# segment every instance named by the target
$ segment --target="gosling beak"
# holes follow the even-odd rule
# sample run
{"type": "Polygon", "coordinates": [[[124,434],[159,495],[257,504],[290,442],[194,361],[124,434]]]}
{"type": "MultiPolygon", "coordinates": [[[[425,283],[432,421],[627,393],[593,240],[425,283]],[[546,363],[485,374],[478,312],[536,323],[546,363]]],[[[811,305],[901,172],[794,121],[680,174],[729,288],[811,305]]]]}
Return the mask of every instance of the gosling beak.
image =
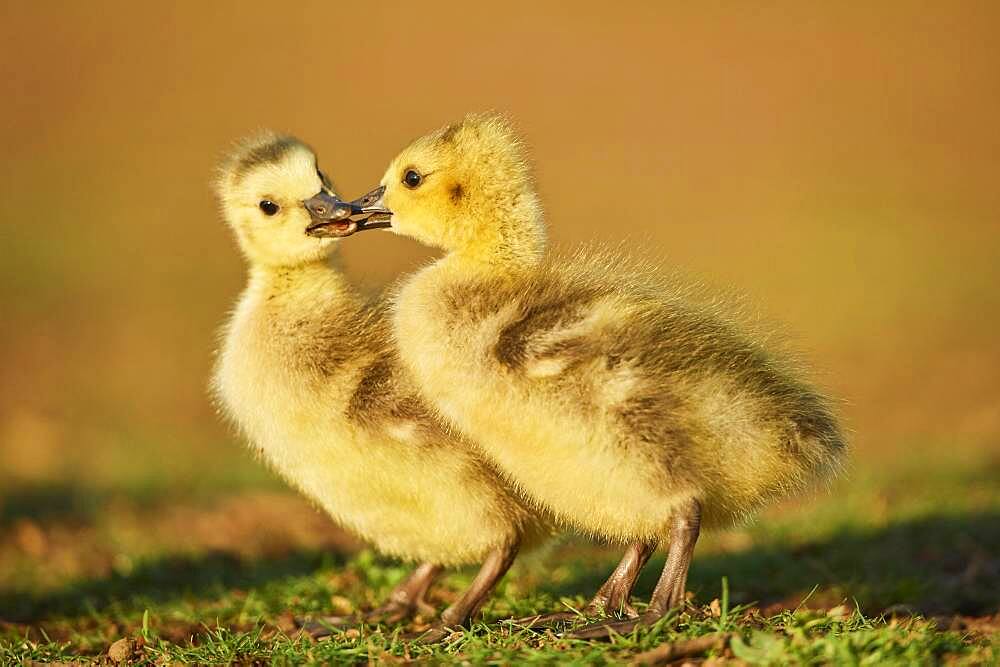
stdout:
{"type": "Polygon", "coordinates": [[[357,223],[357,231],[361,231],[391,227],[392,212],[385,207],[382,200],[385,192],[385,186],[380,186],[349,203],[352,209],[351,219],[357,223]]]}
{"type": "Polygon", "coordinates": [[[386,186],[380,186],[370,192],[350,202],[346,202],[324,191],[303,202],[313,221],[306,229],[307,234],[317,237],[346,237],[360,231],[390,227],[392,212],[385,208],[382,201],[386,186]]]}
{"type": "Polygon", "coordinates": [[[302,203],[310,214],[311,222],[305,230],[307,235],[319,238],[337,238],[349,236],[357,231],[358,225],[351,217],[353,210],[352,204],[326,192],[322,191],[302,203]]]}

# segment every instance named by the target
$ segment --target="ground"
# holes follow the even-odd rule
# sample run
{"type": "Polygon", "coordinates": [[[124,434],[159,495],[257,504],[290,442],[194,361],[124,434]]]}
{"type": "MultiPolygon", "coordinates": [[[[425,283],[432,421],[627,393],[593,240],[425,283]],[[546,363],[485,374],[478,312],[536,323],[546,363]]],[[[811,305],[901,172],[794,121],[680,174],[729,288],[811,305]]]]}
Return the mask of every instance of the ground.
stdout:
{"type": "MultiPolygon", "coordinates": [[[[855,466],[832,487],[769,511],[748,526],[704,536],[691,572],[689,607],[657,628],[605,642],[572,641],[503,624],[502,619],[563,607],[579,609],[615,561],[614,550],[564,535],[540,551],[524,555],[471,629],[457,633],[442,647],[419,647],[399,639],[399,631],[417,628],[356,628],[318,642],[297,633],[294,617],[361,609],[373,605],[407,572],[405,565],[380,558],[352,539],[246,457],[246,469],[180,487],[154,479],[133,479],[125,491],[104,489],[85,479],[59,486],[5,488],[0,520],[0,664],[25,661],[126,660],[137,663],[330,661],[359,662],[431,658],[434,662],[509,663],[609,663],[628,660],[660,645],[715,633],[729,633],[727,644],[694,655],[694,659],[734,658],[753,664],[826,662],[911,664],[944,661],[973,664],[1000,662],[1000,502],[1000,460],[980,452],[943,456],[926,449],[890,465],[855,466]]],[[[441,609],[472,576],[465,571],[450,575],[434,593],[433,602],[441,609]]],[[[638,590],[640,600],[648,595],[662,564],[662,554],[646,569],[638,590]]]]}

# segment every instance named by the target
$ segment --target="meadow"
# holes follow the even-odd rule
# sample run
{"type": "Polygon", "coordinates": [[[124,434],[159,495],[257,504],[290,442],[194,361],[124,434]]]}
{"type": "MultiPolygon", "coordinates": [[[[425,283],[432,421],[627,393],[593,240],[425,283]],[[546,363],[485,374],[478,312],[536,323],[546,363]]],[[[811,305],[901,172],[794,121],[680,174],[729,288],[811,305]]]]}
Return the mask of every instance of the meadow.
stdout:
{"type": "MultiPolygon", "coordinates": [[[[112,3],[8,6],[0,31],[0,125],[6,158],[0,162],[0,435],[0,664],[43,662],[209,663],[372,662],[611,664],[636,660],[740,661],[751,664],[1000,664],[1000,235],[998,46],[991,29],[1000,15],[991,3],[808,8],[785,2],[754,10],[643,4],[610,14],[602,3],[577,3],[574,10],[514,3],[500,16],[484,6],[333,8],[321,4],[279,8],[260,2],[139,6],[112,3]],[[636,248],[723,291],[745,294],[748,309],[809,359],[818,382],[836,398],[853,446],[849,466],[833,484],[769,509],[751,523],[701,538],[691,572],[689,606],[656,628],[604,642],[573,641],[503,623],[504,619],[562,607],[579,609],[617,560],[616,549],[566,534],[519,559],[475,624],[436,648],[403,642],[400,628],[354,628],[318,642],[297,633],[295,617],[369,608],[407,573],[406,566],[368,551],[259,464],[217,415],[206,391],[217,333],[244,280],[241,258],[218,215],[209,185],[218,156],[236,138],[263,125],[293,132],[313,145],[344,195],[355,196],[375,184],[393,153],[424,131],[483,108],[509,112],[529,142],[555,246],[598,242],[636,248]]],[[[349,275],[368,289],[379,289],[433,256],[401,238],[373,233],[344,241],[341,256],[349,275]]],[[[431,598],[442,609],[473,574],[450,572],[431,598]]],[[[647,598],[662,562],[662,553],[647,567],[636,593],[647,598]]]]}
{"type": "MultiPolygon", "coordinates": [[[[579,609],[616,561],[616,551],[567,537],[521,558],[473,627],[457,633],[442,647],[422,647],[400,640],[400,631],[419,629],[429,618],[403,628],[356,628],[319,641],[298,634],[294,618],[370,607],[406,574],[406,568],[363,549],[311,507],[248,465],[241,477],[225,474],[201,485],[181,486],[134,477],[135,462],[123,451],[120,460],[107,462],[124,482],[115,492],[86,480],[41,488],[21,488],[5,495],[0,608],[4,609],[0,662],[107,659],[108,651],[138,664],[314,661],[353,662],[428,659],[438,662],[489,664],[580,662],[598,664],[626,661],[662,645],[723,632],[731,638],[725,649],[696,653],[694,657],[725,656],[756,664],[796,663],[905,664],[953,661],[986,665],[1000,658],[996,594],[1000,581],[994,548],[1000,538],[1000,497],[997,459],[914,461],[887,470],[855,470],[851,480],[807,502],[769,511],[750,527],[708,536],[699,546],[689,584],[690,606],[658,627],[604,643],[559,639],[557,631],[536,632],[497,621],[562,607],[579,609]]],[[[473,572],[449,575],[430,599],[440,608],[452,600],[473,572]]],[[[639,596],[649,595],[663,555],[648,567],[639,585],[639,596]]]]}

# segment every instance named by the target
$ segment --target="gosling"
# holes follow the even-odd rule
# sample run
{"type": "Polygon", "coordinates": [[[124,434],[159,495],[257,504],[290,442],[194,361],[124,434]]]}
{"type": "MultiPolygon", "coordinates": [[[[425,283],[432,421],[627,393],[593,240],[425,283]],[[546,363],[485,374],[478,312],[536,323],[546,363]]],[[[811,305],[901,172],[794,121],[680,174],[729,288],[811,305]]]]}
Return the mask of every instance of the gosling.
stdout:
{"type": "MultiPolygon", "coordinates": [[[[242,142],[218,169],[217,192],[223,214],[249,264],[249,280],[222,335],[223,342],[213,380],[213,390],[224,411],[258,452],[282,477],[326,511],[336,521],[389,556],[423,563],[392,592],[387,602],[364,617],[363,621],[393,623],[432,610],[424,596],[444,566],[484,563],[470,588],[444,612],[422,640],[434,641],[443,637],[445,628],[467,624],[512,563],[520,547],[543,536],[547,524],[504,483],[494,466],[440,422],[407,381],[393,350],[384,301],[365,302],[328,261],[339,239],[356,229],[350,220],[314,224],[302,202],[319,192],[338,201],[329,179],[319,170],[314,152],[296,138],[266,132],[242,142]]],[[[349,620],[332,616],[323,622],[339,626],[349,620]]],[[[322,634],[323,623],[309,626],[313,634],[322,634]]]]}
{"type": "Polygon", "coordinates": [[[484,451],[534,501],[587,534],[628,545],[624,559],[587,608],[590,613],[623,612],[624,618],[594,622],[570,635],[590,639],[651,624],[684,603],[687,574],[700,528],[734,524],[770,501],[831,475],[838,469],[847,447],[826,399],[800,377],[800,371],[710,309],[689,304],[682,291],[656,274],[622,259],[589,251],[570,257],[546,255],[542,210],[523,148],[507,121],[494,115],[475,115],[416,140],[392,161],[379,187],[368,195],[394,232],[444,250],[445,256],[416,273],[398,290],[391,319],[399,353],[425,398],[484,451]],[[669,542],[666,564],[645,613],[638,615],[628,602],[638,572],[660,542],[669,542]]]}

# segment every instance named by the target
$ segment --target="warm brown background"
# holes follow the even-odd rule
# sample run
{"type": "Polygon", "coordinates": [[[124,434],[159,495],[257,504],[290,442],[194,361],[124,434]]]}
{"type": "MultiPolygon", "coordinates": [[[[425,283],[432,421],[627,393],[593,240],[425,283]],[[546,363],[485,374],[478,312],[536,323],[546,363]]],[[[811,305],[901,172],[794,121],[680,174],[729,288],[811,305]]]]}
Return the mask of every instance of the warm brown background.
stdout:
{"type": "MultiPolygon", "coordinates": [[[[355,195],[375,184],[391,156],[414,136],[477,109],[509,111],[532,146],[554,239],[560,243],[595,240],[650,246],[669,263],[749,294],[764,316],[784,323],[839,397],[856,440],[856,466],[916,455],[932,447],[962,453],[1000,448],[1000,129],[1000,5],[993,3],[813,3],[700,4],[680,3],[390,3],[348,9],[337,4],[18,2],[0,9],[1,239],[0,290],[0,486],[76,482],[114,489],[130,480],[183,490],[257,469],[214,414],[205,392],[216,330],[244,280],[241,260],[217,215],[208,183],[218,155],[235,138],[264,125],[293,133],[313,144],[345,195],[355,195]]],[[[342,244],[350,273],[372,286],[398,275],[428,256],[409,241],[372,233],[342,244]]]]}

